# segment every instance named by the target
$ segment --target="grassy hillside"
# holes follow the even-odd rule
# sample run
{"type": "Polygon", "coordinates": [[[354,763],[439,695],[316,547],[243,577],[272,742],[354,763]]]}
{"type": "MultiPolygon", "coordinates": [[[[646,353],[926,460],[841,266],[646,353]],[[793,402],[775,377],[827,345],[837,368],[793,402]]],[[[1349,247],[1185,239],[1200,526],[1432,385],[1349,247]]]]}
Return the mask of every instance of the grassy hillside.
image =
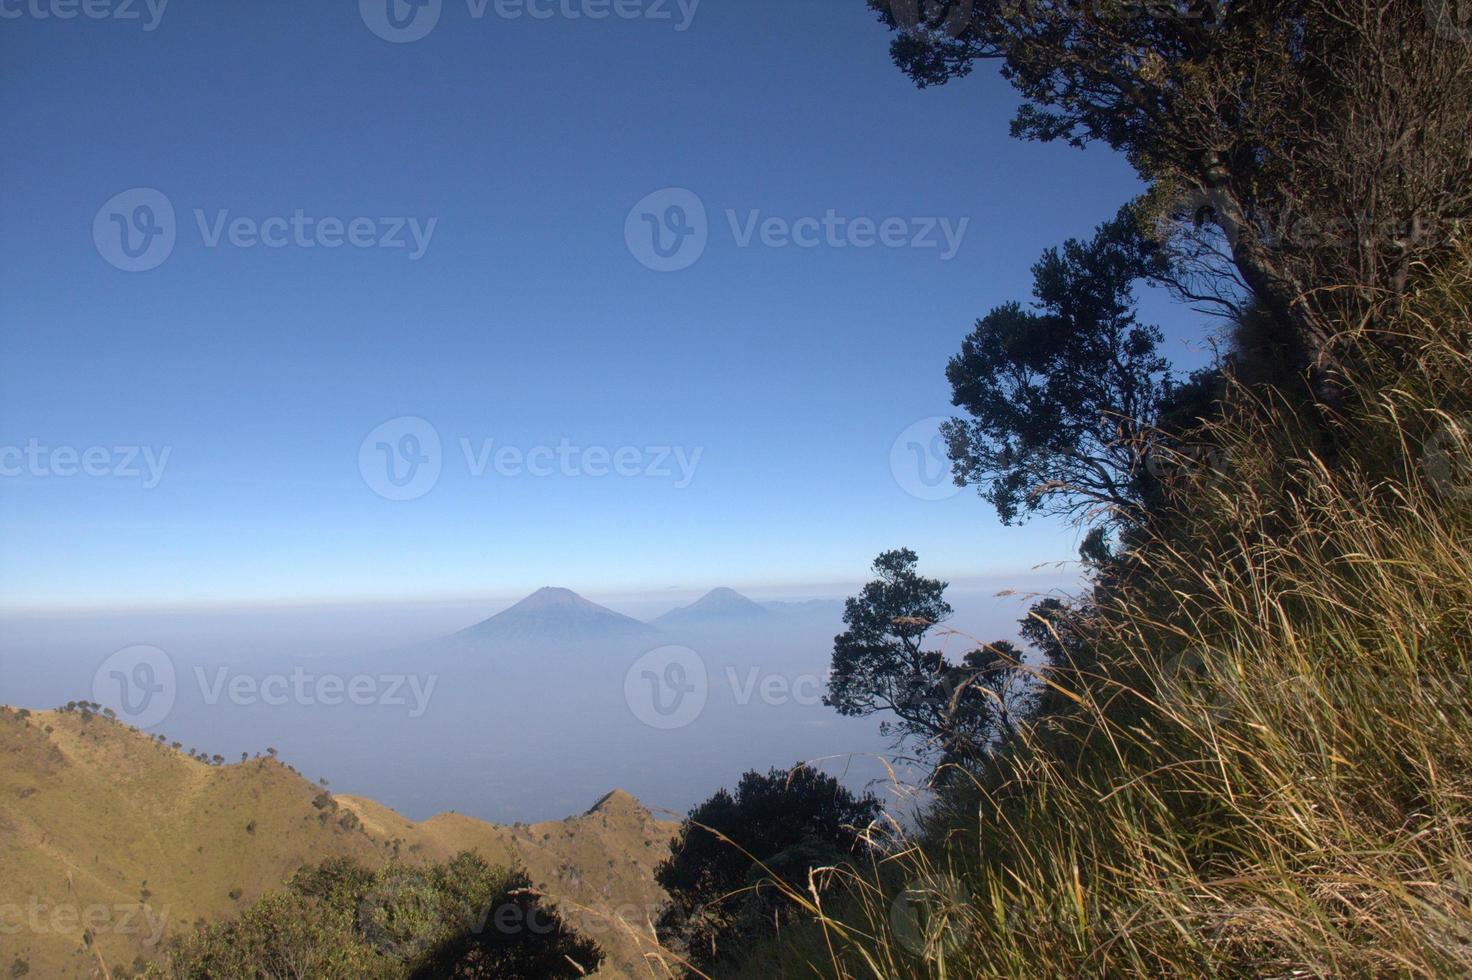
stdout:
{"type": "Polygon", "coordinates": [[[491,863],[520,863],[575,927],[601,943],[608,955],[603,975],[647,976],[632,929],[646,926],[664,897],[652,880],[653,867],[665,854],[674,825],[654,819],[629,795],[616,791],[583,815],[545,824],[505,828],[451,813],[417,824],[370,800],[331,796],[272,758],[211,767],[104,717],[73,712],[20,712],[4,708],[0,715],[0,971],[22,961],[36,978],[92,976],[103,959],[114,976],[155,953],[157,944],[204,921],[230,916],[264,893],[277,889],[296,868],[332,857],[347,857],[375,867],[396,859],[412,864],[444,860],[463,850],[475,850],[491,863]],[[96,949],[88,949],[83,933],[90,930],[96,949]]]}
{"type": "Polygon", "coordinates": [[[1401,330],[1403,349],[1349,330],[1339,339],[1349,379],[1339,412],[1316,417],[1281,401],[1233,389],[1228,413],[1209,432],[1223,452],[1222,473],[1191,476],[1162,531],[1142,532],[1130,552],[1098,576],[1091,607],[1076,617],[1073,663],[1040,673],[1058,708],[1025,724],[1012,741],[940,796],[910,846],[877,852],[872,866],[848,875],[821,902],[793,894],[812,917],[748,960],[742,975],[839,977],[1102,976],[1472,976],[1472,411],[1472,249],[1456,266],[1386,314],[1401,330]]]}

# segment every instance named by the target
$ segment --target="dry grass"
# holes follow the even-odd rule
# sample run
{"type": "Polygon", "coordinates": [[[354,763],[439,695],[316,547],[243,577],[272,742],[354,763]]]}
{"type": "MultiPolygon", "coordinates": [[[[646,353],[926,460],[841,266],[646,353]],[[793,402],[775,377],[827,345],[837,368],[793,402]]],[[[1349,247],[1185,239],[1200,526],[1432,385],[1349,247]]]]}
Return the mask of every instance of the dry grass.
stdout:
{"type": "Polygon", "coordinates": [[[1355,392],[1327,423],[1259,393],[1239,389],[1213,437],[1225,449],[1225,472],[1192,476],[1172,514],[1139,540],[1124,570],[1100,581],[1099,608],[1088,624],[1098,662],[1044,679],[1069,709],[1025,729],[1019,743],[938,805],[912,844],[880,854],[863,874],[844,874],[841,887],[790,896],[816,916],[749,960],[749,976],[903,977],[1188,975],[1319,976],[1447,976],[1472,974],[1472,475],[1472,308],[1472,262],[1387,315],[1396,335],[1348,329],[1339,340],[1355,392]]]}

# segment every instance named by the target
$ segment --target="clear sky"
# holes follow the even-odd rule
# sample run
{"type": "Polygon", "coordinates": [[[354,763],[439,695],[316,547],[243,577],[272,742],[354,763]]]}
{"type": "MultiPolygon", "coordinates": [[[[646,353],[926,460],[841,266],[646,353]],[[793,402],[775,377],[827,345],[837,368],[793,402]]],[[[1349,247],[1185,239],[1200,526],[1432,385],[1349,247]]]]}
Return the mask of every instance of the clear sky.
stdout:
{"type": "MultiPolygon", "coordinates": [[[[0,123],[8,137],[0,168],[0,602],[11,608],[510,594],[553,583],[589,592],[859,580],[877,551],[908,544],[934,574],[981,576],[1075,557],[1076,533],[1046,522],[1006,529],[970,490],[939,501],[915,468],[909,426],[950,411],[944,364],[974,320],[997,302],[1028,297],[1029,268],[1043,248],[1088,233],[1139,188],[1120,157],[1010,140],[1014,95],[991,71],[920,93],[888,62],[886,30],[855,0],[620,0],[445,0],[419,11],[391,0],[171,0],[89,0],[90,17],[54,0],[0,0],[0,123]]],[[[1153,302],[1177,362],[1199,363],[1197,320],[1153,302]]]]}

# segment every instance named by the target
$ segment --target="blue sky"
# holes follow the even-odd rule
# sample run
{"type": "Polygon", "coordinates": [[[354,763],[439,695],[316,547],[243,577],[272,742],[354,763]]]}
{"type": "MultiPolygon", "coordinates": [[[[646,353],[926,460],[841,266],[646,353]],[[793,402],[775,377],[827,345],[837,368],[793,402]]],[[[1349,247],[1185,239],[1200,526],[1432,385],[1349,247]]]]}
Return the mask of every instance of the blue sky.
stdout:
{"type": "MultiPolygon", "coordinates": [[[[368,29],[379,1],[204,3],[130,4],[142,17],[56,19],[51,0],[6,0],[0,114],[9,149],[0,159],[0,469],[0,602],[12,608],[513,594],[553,582],[588,592],[859,580],[878,550],[908,544],[937,575],[987,575],[1075,557],[1075,531],[1046,522],[1006,529],[971,491],[932,501],[890,452],[903,430],[950,409],[943,366],[975,319],[999,301],[1027,298],[1030,266],[1043,248],[1089,232],[1139,189],[1122,158],[1008,139],[1014,96],[992,71],[920,93],[889,64],[886,34],[860,0],[701,0],[689,18],[673,0],[620,0],[637,17],[571,18],[600,0],[543,2],[551,17],[447,0],[427,37],[393,44],[368,29]],[[667,188],[687,189],[706,214],[706,246],[686,269],[654,272],[640,227],[672,228],[667,188]],[[151,270],[126,272],[118,222],[137,244],[164,220],[158,194],[174,212],[172,252],[151,270]],[[958,248],[915,247],[965,220],[958,248]],[[414,480],[400,501],[374,463],[414,480]],[[830,210],[844,231],[812,234],[830,210]]],[[[1199,364],[1200,319],[1151,299],[1177,363],[1199,364]]]]}

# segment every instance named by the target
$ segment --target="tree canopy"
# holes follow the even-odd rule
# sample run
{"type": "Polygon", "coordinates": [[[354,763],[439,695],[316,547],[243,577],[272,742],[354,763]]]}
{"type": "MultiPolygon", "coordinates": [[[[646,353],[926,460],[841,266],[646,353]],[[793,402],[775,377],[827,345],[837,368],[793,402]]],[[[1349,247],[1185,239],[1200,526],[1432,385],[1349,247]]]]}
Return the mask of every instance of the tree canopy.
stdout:
{"type": "Polygon", "coordinates": [[[1376,317],[1384,296],[1405,294],[1447,253],[1472,204],[1472,155],[1467,152],[1466,120],[1472,107],[1472,61],[1445,5],[1411,0],[1181,0],[1166,4],[1033,3],[1026,0],[868,0],[895,35],[890,50],[896,64],[923,88],[966,76],[981,60],[994,59],[1023,98],[1012,132],[1022,138],[1104,144],[1123,152],[1151,189],[1147,201],[1175,229],[1174,283],[1193,297],[1230,295],[1225,280],[1243,285],[1268,314],[1270,330],[1296,369],[1321,378],[1333,369],[1332,337],[1341,323],[1376,317]]]}
{"type": "Polygon", "coordinates": [[[1132,287],[1164,264],[1160,250],[1142,234],[1134,209],[1126,207],[1088,241],[1073,240],[1046,252],[1033,269],[1035,310],[1013,302],[996,307],[976,324],[946,368],[955,404],[970,416],[951,420],[942,427],[959,481],[975,484],[1007,524],[1036,512],[1074,513],[1087,508],[1103,508],[1115,517],[1139,510],[1145,494],[1145,462],[1153,440],[1154,423],[1173,386],[1168,364],[1159,353],[1160,329],[1137,321],[1132,287]]]}
{"type": "Polygon", "coordinates": [[[656,880],[670,894],[671,906],[661,920],[661,935],[676,938],[694,964],[706,968],[719,961],[737,959],[744,944],[797,912],[776,882],[806,893],[809,870],[850,861],[863,852],[866,829],[880,815],[880,802],[870,794],[856,796],[832,777],[800,764],[788,770],[744,773],[733,792],[723,789],[690,811],[671,847],[671,857],[656,870],[656,880]]]}
{"type": "Polygon", "coordinates": [[[978,756],[1011,721],[1011,703],[1023,694],[1016,675],[1020,656],[1011,643],[993,643],[981,649],[969,649],[958,662],[925,644],[928,633],[953,613],[944,596],[947,583],[917,574],[918,556],[907,548],[882,553],[872,565],[877,578],[866,585],[858,596],[847,599],[844,620],[849,629],[835,637],[826,703],[846,716],[886,715],[880,730],[909,745],[922,759],[957,762],[978,756]]]}

